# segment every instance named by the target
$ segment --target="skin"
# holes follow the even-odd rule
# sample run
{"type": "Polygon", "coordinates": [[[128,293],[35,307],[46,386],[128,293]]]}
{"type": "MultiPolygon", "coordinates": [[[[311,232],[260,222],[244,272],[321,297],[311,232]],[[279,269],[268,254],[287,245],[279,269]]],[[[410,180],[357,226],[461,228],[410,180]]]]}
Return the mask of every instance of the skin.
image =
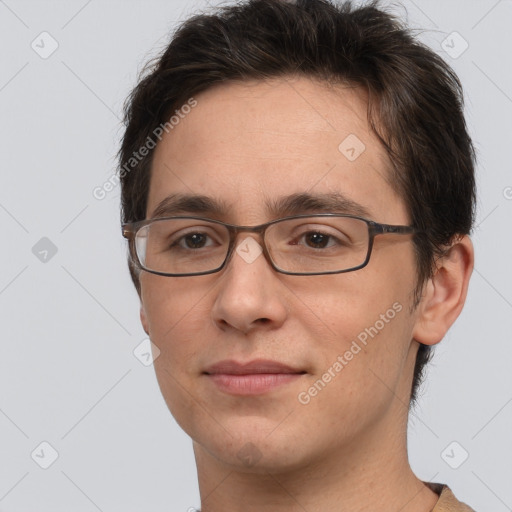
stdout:
{"type": "MultiPolygon", "coordinates": [[[[438,271],[425,285],[421,304],[412,308],[417,272],[411,236],[377,236],[369,265],[355,272],[325,276],[290,276],[276,273],[262,255],[250,264],[236,253],[226,268],[213,275],[171,278],[141,272],[141,320],[145,330],[162,354],[154,361],[158,382],[171,414],[193,440],[203,511],[335,511],[428,512],[439,498],[413,474],[408,461],[406,434],[409,398],[418,343],[438,344],[463,307],[473,263],[473,250],[469,237],[461,237],[438,263],[438,271]],[[220,391],[203,373],[206,366],[225,359],[247,361],[257,358],[276,360],[307,372],[300,378],[260,396],[233,396],[220,391]],[[298,394],[312,386],[349,348],[360,332],[376,323],[397,302],[403,307],[306,406],[297,401],[298,394]],[[249,452],[249,462],[238,455],[249,452]]],[[[300,192],[339,192],[368,209],[371,219],[382,223],[407,225],[410,221],[403,201],[388,181],[390,160],[367,125],[365,94],[357,88],[334,87],[302,77],[288,77],[266,81],[221,84],[196,96],[197,106],[158,144],[154,156],[147,212],[148,219],[161,200],[173,193],[198,193],[224,200],[231,208],[217,218],[238,225],[255,225],[270,221],[264,201],[300,192]],[[352,163],[337,148],[349,134],[354,134],[365,144],[366,150],[352,163]]],[[[241,233],[239,243],[250,235],[241,233]]]]}

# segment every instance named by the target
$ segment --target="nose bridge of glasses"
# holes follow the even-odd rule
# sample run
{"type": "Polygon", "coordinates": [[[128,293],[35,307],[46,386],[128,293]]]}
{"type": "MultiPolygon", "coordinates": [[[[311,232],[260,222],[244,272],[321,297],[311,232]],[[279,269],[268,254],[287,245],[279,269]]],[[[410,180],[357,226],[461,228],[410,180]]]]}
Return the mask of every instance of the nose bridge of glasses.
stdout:
{"type": "Polygon", "coordinates": [[[246,263],[252,263],[262,255],[269,265],[273,266],[268,249],[265,243],[265,234],[267,227],[272,223],[267,223],[252,226],[242,225],[224,224],[229,231],[230,242],[228,252],[226,256],[225,265],[229,264],[235,255],[240,257],[246,263]]]}
{"type": "Polygon", "coordinates": [[[261,241],[263,241],[265,231],[269,224],[260,224],[255,226],[237,225],[230,225],[230,239],[236,246],[236,242],[242,238],[244,241],[246,237],[242,236],[246,233],[249,234],[246,236],[255,235],[251,238],[256,238],[261,241]]]}
{"type": "Polygon", "coordinates": [[[269,224],[259,224],[255,226],[245,226],[229,225],[230,237],[230,248],[227,257],[230,261],[235,250],[241,258],[248,263],[252,263],[262,252],[267,261],[271,264],[269,260],[268,251],[265,242],[265,231],[269,224]]]}

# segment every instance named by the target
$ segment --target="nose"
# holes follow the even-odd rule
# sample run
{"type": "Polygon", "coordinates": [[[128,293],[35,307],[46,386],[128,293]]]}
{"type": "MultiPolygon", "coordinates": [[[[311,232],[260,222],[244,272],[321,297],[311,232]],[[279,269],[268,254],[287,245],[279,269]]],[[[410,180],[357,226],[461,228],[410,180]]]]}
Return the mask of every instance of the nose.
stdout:
{"type": "Polygon", "coordinates": [[[263,254],[261,244],[254,238],[243,234],[231,257],[219,278],[218,287],[211,314],[214,322],[222,331],[233,330],[240,331],[246,334],[255,329],[262,328],[270,330],[280,327],[284,322],[287,316],[287,310],[283,290],[284,285],[263,254]]]}

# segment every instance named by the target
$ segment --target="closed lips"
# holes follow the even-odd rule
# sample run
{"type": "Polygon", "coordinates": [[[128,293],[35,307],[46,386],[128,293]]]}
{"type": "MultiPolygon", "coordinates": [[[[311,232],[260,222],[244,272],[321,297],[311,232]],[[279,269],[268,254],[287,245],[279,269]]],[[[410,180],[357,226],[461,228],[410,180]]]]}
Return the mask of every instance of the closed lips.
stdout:
{"type": "Polygon", "coordinates": [[[254,360],[247,363],[241,363],[230,360],[226,360],[217,363],[207,368],[204,372],[209,375],[221,374],[232,375],[272,374],[303,374],[307,372],[275,361],[265,360],[254,360]]]}

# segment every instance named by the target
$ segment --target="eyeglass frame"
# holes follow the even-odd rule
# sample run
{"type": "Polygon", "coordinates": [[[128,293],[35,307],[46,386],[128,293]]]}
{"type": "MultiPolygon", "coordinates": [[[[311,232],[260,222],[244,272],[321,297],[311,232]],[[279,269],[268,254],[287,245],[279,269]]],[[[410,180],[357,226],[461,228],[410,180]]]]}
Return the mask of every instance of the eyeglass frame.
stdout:
{"type": "Polygon", "coordinates": [[[255,226],[241,226],[228,223],[215,219],[193,216],[183,216],[159,217],[132,222],[122,224],[122,234],[129,242],[130,259],[139,269],[157,275],[168,277],[188,277],[213,274],[221,271],[231,259],[236,245],[236,240],[239,233],[244,232],[255,233],[261,235],[262,252],[266,260],[276,272],[288,275],[297,275],[304,276],[337,274],[350,272],[358,270],[368,265],[372,252],[375,236],[389,234],[418,234],[422,232],[413,226],[382,224],[356,215],[332,213],[315,213],[289,216],[277,219],[255,226]],[[367,224],[369,237],[367,254],[363,263],[355,267],[334,271],[310,272],[306,273],[298,272],[291,272],[280,269],[274,262],[267,248],[265,240],[265,231],[270,226],[284,221],[312,217],[326,218],[341,217],[361,220],[367,224]],[[147,269],[141,263],[136,250],[135,241],[137,232],[142,228],[154,222],[174,219],[190,219],[209,222],[225,226],[229,233],[229,244],[225,259],[220,266],[212,270],[201,272],[173,274],[147,269]]]}

